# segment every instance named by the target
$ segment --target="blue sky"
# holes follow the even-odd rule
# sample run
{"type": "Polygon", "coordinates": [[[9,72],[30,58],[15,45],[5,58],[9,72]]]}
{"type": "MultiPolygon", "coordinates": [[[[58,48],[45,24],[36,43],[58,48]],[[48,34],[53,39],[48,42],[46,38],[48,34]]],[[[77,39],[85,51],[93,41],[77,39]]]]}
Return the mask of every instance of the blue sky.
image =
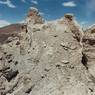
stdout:
{"type": "Polygon", "coordinates": [[[39,9],[43,16],[46,20],[52,20],[61,18],[66,13],[73,13],[76,17],[76,18],[79,22],[80,23],[84,25],[90,25],[95,23],[95,0],[0,0],[0,27],[1,27],[5,25],[9,25],[8,24],[20,22],[24,20],[27,14],[29,8],[34,6],[38,8],[39,9]]]}

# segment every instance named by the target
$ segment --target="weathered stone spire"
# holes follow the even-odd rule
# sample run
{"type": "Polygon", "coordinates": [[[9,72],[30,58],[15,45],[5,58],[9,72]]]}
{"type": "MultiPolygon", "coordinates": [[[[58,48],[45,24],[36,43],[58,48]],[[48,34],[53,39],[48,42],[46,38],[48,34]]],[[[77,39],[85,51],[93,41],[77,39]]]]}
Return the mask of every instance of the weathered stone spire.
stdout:
{"type": "Polygon", "coordinates": [[[81,28],[77,21],[75,19],[73,14],[72,13],[68,13],[64,15],[64,23],[69,27],[67,28],[71,28],[70,29],[74,35],[74,36],[80,43],[82,41],[83,33],[82,29],[81,28]]]}
{"type": "Polygon", "coordinates": [[[29,11],[27,16],[26,23],[33,24],[42,24],[43,23],[43,19],[40,14],[38,9],[34,7],[30,7],[29,11]]]}

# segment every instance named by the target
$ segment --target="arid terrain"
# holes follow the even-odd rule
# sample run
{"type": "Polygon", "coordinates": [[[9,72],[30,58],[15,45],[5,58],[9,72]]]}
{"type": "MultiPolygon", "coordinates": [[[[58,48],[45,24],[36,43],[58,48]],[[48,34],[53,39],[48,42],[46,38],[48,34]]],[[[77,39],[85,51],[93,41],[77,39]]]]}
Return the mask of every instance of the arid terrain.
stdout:
{"type": "Polygon", "coordinates": [[[21,29],[22,25],[20,24],[14,24],[0,28],[0,43],[2,43],[2,44],[6,42],[8,38],[9,37],[13,37],[17,36],[18,32],[21,32],[21,29]]]}
{"type": "Polygon", "coordinates": [[[7,26],[3,28],[0,28],[0,95],[95,95],[95,26],[92,26],[84,31],[83,31],[78,23],[75,18],[73,14],[68,13],[64,15],[64,17],[58,19],[53,21],[45,21],[39,13],[38,9],[32,7],[29,11],[24,23],[22,24],[15,24],[7,26]]]}

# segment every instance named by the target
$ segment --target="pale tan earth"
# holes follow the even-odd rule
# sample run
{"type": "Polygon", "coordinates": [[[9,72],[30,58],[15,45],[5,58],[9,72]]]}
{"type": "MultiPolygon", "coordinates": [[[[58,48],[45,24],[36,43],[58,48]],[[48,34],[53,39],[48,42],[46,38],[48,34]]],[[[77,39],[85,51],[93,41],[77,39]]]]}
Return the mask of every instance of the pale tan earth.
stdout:
{"type": "Polygon", "coordinates": [[[31,8],[26,19],[24,24],[22,25],[21,29],[18,33],[18,36],[14,37],[8,37],[7,42],[0,45],[0,95],[95,95],[95,61],[94,63],[95,57],[95,48],[95,28],[94,26],[90,28],[85,31],[82,30],[72,14],[67,14],[63,17],[57,20],[53,21],[47,21],[46,23],[40,15],[38,10],[34,8],[31,8]]]}

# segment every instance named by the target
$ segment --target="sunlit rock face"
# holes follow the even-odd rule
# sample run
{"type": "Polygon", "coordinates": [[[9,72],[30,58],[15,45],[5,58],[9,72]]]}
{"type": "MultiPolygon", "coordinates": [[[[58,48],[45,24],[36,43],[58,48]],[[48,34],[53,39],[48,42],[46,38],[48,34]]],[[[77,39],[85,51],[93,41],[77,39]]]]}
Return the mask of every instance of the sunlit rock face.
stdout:
{"type": "Polygon", "coordinates": [[[77,23],[77,22],[72,14],[67,14],[63,17],[60,19],[53,21],[48,21],[43,23],[42,17],[39,17],[39,13],[38,9],[32,8],[29,12],[25,22],[24,26],[22,26],[22,32],[19,33],[19,37],[18,37],[10,42],[2,45],[0,45],[0,94],[3,95],[94,95],[95,93],[95,89],[94,74],[92,77],[90,72],[88,72],[88,69],[86,63],[86,57],[84,53],[84,49],[82,43],[83,36],[83,32],[82,30],[77,23]]]}

